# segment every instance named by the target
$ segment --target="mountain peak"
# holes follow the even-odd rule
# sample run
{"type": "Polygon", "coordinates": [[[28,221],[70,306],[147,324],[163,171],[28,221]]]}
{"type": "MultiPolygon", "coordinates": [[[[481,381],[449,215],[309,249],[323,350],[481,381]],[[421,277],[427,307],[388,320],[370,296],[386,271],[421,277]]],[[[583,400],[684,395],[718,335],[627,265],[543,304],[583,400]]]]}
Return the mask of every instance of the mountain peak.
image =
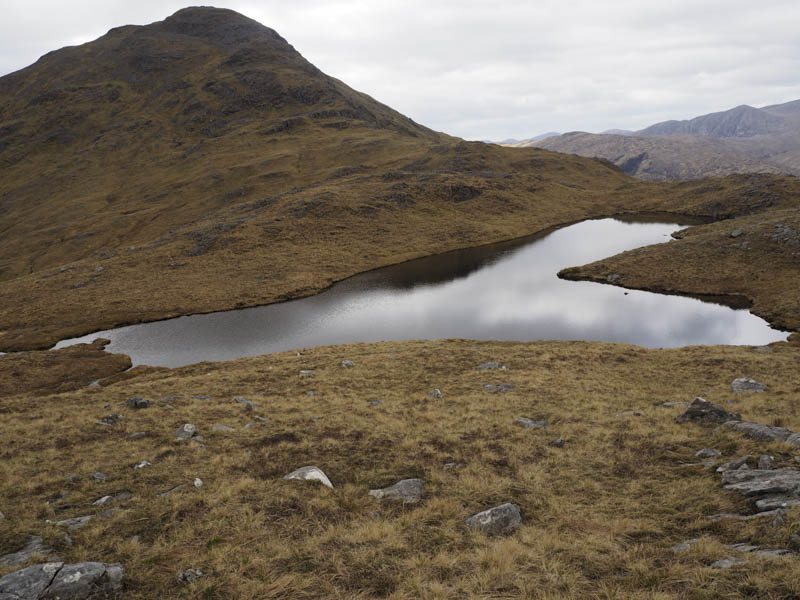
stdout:
{"type": "Polygon", "coordinates": [[[170,33],[205,40],[225,49],[236,49],[255,41],[263,41],[267,40],[290,47],[288,43],[275,31],[241,14],[229,9],[201,6],[195,6],[179,10],[159,24],[162,30],[170,33]]]}

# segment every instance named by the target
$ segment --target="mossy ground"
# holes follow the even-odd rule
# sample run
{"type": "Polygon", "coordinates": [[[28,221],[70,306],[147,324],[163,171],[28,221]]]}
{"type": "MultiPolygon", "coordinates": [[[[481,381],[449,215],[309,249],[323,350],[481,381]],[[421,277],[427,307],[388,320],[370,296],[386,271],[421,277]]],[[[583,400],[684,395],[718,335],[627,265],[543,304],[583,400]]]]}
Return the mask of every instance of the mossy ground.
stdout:
{"type": "Polygon", "coordinates": [[[800,349],[782,342],[763,352],[747,347],[697,347],[656,351],[616,344],[572,342],[490,343],[454,340],[333,346],[148,373],[110,385],[35,398],[25,393],[0,399],[0,427],[2,431],[0,553],[15,551],[28,535],[40,534],[68,560],[120,561],[126,568],[126,598],[180,597],[186,598],[788,598],[800,595],[800,571],[795,558],[765,559],[747,555],[745,564],[726,571],[710,568],[712,561],[733,554],[726,544],[740,542],[786,548],[800,523],[795,512],[777,529],[768,518],[746,522],[708,521],[709,513],[749,511],[746,499],[721,489],[717,475],[692,464],[696,450],[715,446],[725,458],[772,453],[782,466],[796,464],[790,446],[754,442],[730,431],[672,422],[679,409],[657,406],[664,401],[689,401],[699,394],[742,413],[743,418],[800,429],[800,349]],[[517,502],[523,513],[523,527],[507,538],[489,538],[465,529],[464,518],[502,502],[517,502]],[[124,491],[134,494],[111,518],[97,518],[65,544],[63,530],[47,522],[101,511],[90,503],[103,495],[124,491]],[[423,501],[417,506],[392,505],[369,498],[367,490],[417,476],[427,482],[423,501]],[[293,469],[312,464],[322,468],[336,486],[332,491],[316,483],[282,480],[293,469]],[[730,381],[748,375],[770,386],[765,393],[731,394],[730,381]],[[204,443],[174,441],[175,430],[184,422],[197,424],[204,443]],[[512,422],[519,416],[548,419],[547,430],[524,430],[512,422]],[[206,574],[190,585],[176,583],[176,574],[193,566],[206,574]],[[135,394],[153,400],[151,408],[133,411],[122,403],[135,394]],[[125,417],[117,426],[101,427],[95,422],[112,411],[125,417]],[[671,551],[672,545],[698,536],[702,541],[683,554],[671,551]],[[511,392],[489,394],[482,383],[513,383],[511,392]],[[490,360],[506,363],[508,370],[478,371],[476,366],[490,360]],[[251,414],[232,399],[244,395],[258,407],[251,414]],[[235,426],[236,432],[213,432],[212,424],[235,426]],[[185,487],[166,497],[155,495],[181,483],[185,487]],[[109,476],[104,484],[89,478],[97,470],[109,476]],[[63,491],[67,494],[54,505],[44,501],[63,491]],[[567,440],[562,449],[548,445],[560,436],[567,440]],[[433,387],[443,391],[441,400],[427,397],[433,387]],[[132,465],[145,459],[153,465],[137,471],[132,465]],[[147,431],[145,438],[127,439],[135,431],[147,431]],[[354,368],[340,367],[342,359],[353,360],[354,368]]]}

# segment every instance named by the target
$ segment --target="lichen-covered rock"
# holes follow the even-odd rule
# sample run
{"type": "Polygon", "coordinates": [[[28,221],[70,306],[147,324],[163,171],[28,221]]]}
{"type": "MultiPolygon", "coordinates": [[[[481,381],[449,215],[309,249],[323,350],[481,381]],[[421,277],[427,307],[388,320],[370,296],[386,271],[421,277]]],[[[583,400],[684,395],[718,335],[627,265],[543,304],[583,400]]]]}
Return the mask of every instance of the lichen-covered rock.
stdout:
{"type": "Polygon", "coordinates": [[[196,426],[190,423],[186,423],[181,426],[176,432],[176,439],[191,439],[197,432],[196,426]]]}
{"type": "Polygon", "coordinates": [[[420,479],[404,479],[387,488],[370,490],[369,494],[374,498],[398,501],[404,503],[418,503],[421,497],[424,489],[424,482],[420,479]]]}
{"type": "Polygon", "coordinates": [[[125,403],[129,408],[138,409],[142,409],[150,407],[150,401],[146,399],[139,396],[135,396],[128,399],[125,403]]]}
{"type": "Polygon", "coordinates": [[[760,470],[770,470],[775,468],[775,460],[773,456],[767,455],[761,455],[758,460],[758,464],[757,468],[760,470]]]}
{"type": "Polygon", "coordinates": [[[684,413],[675,418],[676,423],[683,423],[691,421],[714,422],[718,422],[722,423],[730,421],[737,421],[741,420],[741,416],[737,413],[731,413],[720,407],[702,398],[696,397],[684,413]]]}
{"type": "Polygon", "coordinates": [[[0,557],[0,566],[15,567],[23,564],[34,557],[46,558],[55,552],[53,549],[45,545],[41,536],[32,536],[26,541],[25,546],[16,552],[5,555],[0,557]]]}
{"type": "Polygon", "coordinates": [[[348,368],[354,367],[355,365],[354,361],[348,360],[342,360],[340,364],[341,364],[341,367],[348,368]]]}
{"type": "Polygon", "coordinates": [[[483,384],[483,388],[485,392],[492,393],[504,393],[509,391],[513,389],[515,385],[508,383],[503,383],[499,384],[483,384]]]}
{"type": "Polygon", "coordinates": [[[800,469],[788,468],[766,470],[754,469],[742,469],[726,471],[722,474],[722,481],[726,489],[740,492],[746,496],[761,496],[781,494],[800,499],[800,469]]]}
{"type": "Polygon", "coordinates": [[[513,421],[518,425],[524,428],[529,429],[540,429],[547,428],[548,424],[547,420],[536,420],[528,418],[522,417],[518,417],[513,421]]]}
{"type": "Polygon", "coordinates": [[[89,562],[70,564],[59,562],[52,562],[32,566],[9,574],[0,579],[0,600],[81,600],[93,597],[105,597],[121,590],[124,568],[119,564],[108,564],[97,562],[89,562]]]}
{"type": "Polygon", "coordinates": [[[315,466],[306,466],[298,469],[283,478],[286,480],[297,479],[302,480],[319,481],[326,486],[332,488],[334,487],[328,478],[322,470],[315,466]]]}
{"type": "Polygon", "coordinates": [[[704,448],[695,453],[695,456],[702,459],[715,458],[721,456],[721,452],[715,449],[709,448],[704,448]]]}
{"type": "Polygon", "coordinates": [[[442,393],[440,389],[436,388],[434,388],[429,392],[428,397],[431,399],[438,399],[442,398],[442,393]]]}
{"type": "Polygon", "coordinates": [[[734,420],[723,423],[723,426],[730,428],[743,433],[749,437],[761,441],[766,441],[770,442],[774,441],[785,442],[795,433],[788,428],[756,423],[734,420]]]}
{"type": "Polygon", "coordinates": [[[501,505],[478,513],[466,519],[465,523],[469,528],[480,531],[489,535],[501,535],[510,534],[521,525],[521,514],[518,506],[511,503],[506,503],[501,505]]]}
{"type": "Polygon", "coordinates": [[[750,378],[736,378],[731,384],[731,392],[736,393],[750,391],[760,392],[766,390],[767,386],[760,383],[750,378]]]}

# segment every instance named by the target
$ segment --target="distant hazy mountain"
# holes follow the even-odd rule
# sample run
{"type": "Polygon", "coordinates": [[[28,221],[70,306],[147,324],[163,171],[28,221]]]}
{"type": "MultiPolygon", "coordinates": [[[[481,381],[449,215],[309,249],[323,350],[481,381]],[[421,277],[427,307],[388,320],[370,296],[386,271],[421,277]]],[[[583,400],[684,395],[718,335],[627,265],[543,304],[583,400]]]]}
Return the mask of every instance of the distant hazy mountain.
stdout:
{"type": "Polygon", "coordinates": [[[680,121],[674,120],[658,123],[638,131],[612,130],[599,134],[575,132],[527,143],[514,144],[518,146],[536,146],[555,151],[602,158],[612,161],[628,173],[647,180],[692,179],[713,175],[753,172],[782,173],[800,175],[800,99],[792,102],[760,108],[743,105],[727,110],[680,121]]]}
{"type": "Polygon", "coordinates": [[[497,143],[500,145],[509,146],[521,146],[519,147],[530,146],[534,142],[548,138],[561,135],[559,132],[547,132],[533,137],[520,140],[513,138],[509,138],[497,143]]]}

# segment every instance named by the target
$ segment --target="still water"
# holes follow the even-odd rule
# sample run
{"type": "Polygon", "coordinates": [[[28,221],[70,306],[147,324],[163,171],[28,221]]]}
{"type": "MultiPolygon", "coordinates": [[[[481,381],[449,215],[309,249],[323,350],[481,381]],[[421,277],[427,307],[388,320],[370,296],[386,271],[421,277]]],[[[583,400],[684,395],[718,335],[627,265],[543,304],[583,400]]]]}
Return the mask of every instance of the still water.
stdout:
{"type": "Polygon", "coordinates": [[[670,234],[681,226],[662,223],[627,223],[612,218],[578,223],[541,236],[429,257],[361,274],[343,281],[315,296],[283,303],[247,309],[190,316],[118,328],[59,342],[57,348],[102,337],[112,340],[106,350],[130,355],[133,363],[174,367],[202,361],[216,361],[312,346],[386,340],[461,338],[484,340],[588,340],[625,342],[650,347],[672,347],[702,344],[759,345],[786,339],[787,334],[770,328],[766,322],[748,312],[690,298],[627,290],[597,283],[559,280],[556,273],[565,267],[585,264],[629,249],[670,240],[670,234]]]}

